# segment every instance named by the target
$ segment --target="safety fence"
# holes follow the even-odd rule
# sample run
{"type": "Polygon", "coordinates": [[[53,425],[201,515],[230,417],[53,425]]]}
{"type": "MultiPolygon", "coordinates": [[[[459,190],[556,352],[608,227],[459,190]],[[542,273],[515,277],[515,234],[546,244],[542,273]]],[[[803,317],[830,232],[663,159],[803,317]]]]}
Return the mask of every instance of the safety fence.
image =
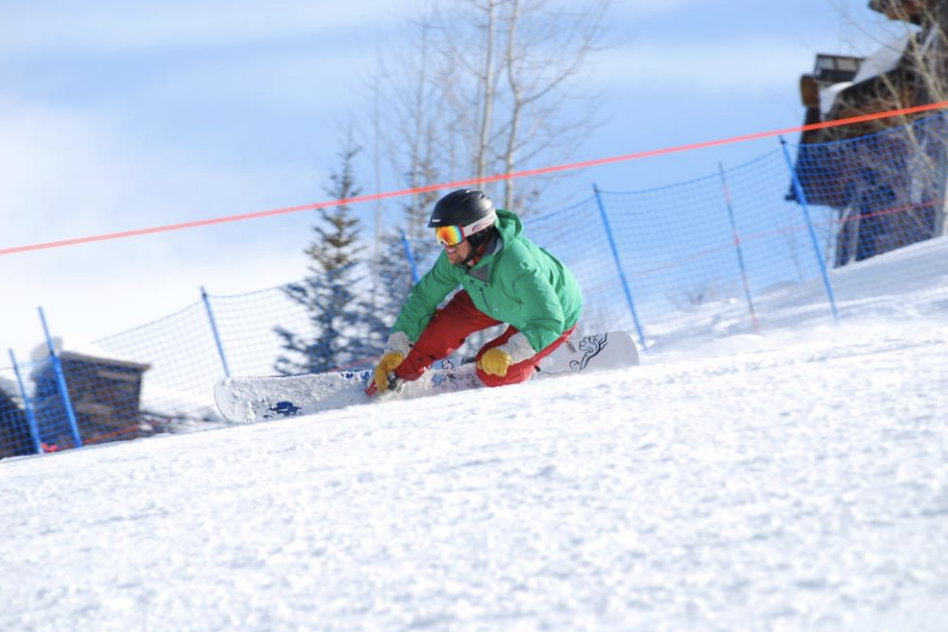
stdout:
{"type": "MultiPolygon", "coordinates": [[[[845,284],[841,273],[854,264],[944,234],[948,136],[945,116],[938,115],[857,139],[791,147],[782,141],[753,161],[738,166],[718,165],[706,177],[659,188],[625,193],[593,189],[585,200],[554,212],[531,215],[525,220],[527,236],[568,264],[583,288],[584,308],[580,333],[619,329],[633,332],[645,354],[737,334],[752,334],[797,326],[801,321],[844,319],[849,305],[873,296],[873,283],[845,284]]],[[[196,303],[159,320],[76,349],[67,349],[26,361],[11,356],[11,369],[0,369],[0,458],[54,451],[102,442],[213,427],[222,423],[213,404],[212,385],[224,376],[298,373],[340,367],[370,366],[384,346],[386,331],[419,274],[428,269],[440,250],[432,243],[389,234],[379,255],[321,277],[240,295],[216,296],[202,291],[196,303]]]]}

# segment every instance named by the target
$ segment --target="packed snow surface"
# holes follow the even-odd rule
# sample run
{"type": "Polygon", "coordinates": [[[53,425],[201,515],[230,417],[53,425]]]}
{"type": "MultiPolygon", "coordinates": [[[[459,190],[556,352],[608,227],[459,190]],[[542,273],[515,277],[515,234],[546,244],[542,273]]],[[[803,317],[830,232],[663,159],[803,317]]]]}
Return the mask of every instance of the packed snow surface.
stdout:
{"type": "MultiPolygon", "coordinates": [[[[348,408],[319,415],[3,461],[0,465],[0,630],[541,630],[948,630],[948,301],[927,245],[914,276],[875,289],[911,318],[882,314],[866,296],[853,296],[840,326],[810,323],[696,345],[664,346],[630,370],[348,408]]],[[[886,275],[881,258],[864,268],[876,280],[886,275]]],[[[905,253],[891,259],[909,271],[905,253]]]]}

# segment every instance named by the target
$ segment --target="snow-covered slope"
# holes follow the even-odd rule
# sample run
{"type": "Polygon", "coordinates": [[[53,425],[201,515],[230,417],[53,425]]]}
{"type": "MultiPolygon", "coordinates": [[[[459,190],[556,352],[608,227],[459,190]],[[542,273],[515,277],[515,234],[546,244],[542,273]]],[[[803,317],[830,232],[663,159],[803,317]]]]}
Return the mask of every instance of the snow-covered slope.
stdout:
{"type": "Polygon", "coordinates": [[[82,449],[54,456],[13,459],[0,463],[0,629],[32,629],[619,630],[745,629],[946,630],[948,623],[948,307],[943,266],[948,240],[871,261],[844,274],[874,281],[874,294],[842,296],[843,325],[799,324],[799,315],[820,309],[787,295],[784,321],[772,321],[765,336],[735,336],[700,347],[664,344],[634,370],[360,407],[305,418],[82,449]]]}

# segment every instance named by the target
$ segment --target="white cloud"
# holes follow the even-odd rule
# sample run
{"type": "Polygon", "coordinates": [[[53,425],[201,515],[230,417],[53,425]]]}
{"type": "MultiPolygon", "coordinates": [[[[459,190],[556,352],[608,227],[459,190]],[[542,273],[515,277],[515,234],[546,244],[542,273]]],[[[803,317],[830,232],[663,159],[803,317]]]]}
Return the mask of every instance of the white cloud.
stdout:
{"type": "Polygon", "coordinates": [[[170,102],[191,104],[222,103],[231,108],[262,104],[272,113],[305,111],[309,117],[361,106],[366,102],[359,94],[368,83],[366,79],[374,62],[374,50],[361,51],[328,51],[294,54],[264,51],[242,60],[220,59],[197,62],[156,73],[135,97],[149,103],[170,102]]]}
{"type": "Polygon", "coordinates": [[[114,113],[98,114],[72,108],[7,101],[0,104],[0,169],[5,183],[0,189],[0,245],[7,247],[31,241],[62,239],[84,234],[123,230],[151,224],[178,222],[203,217],[260,210],[280,204],[298,204],[301,196],[319,191],[318,186],[325,178],[314,163],[294,165],[285,160],[263,168],[226,148],[196,146],[186,137],[142,139],[145,133],[135,128],[135,113],[125,113],[129,121],[114,113]]]}
{"type": "Polygon", "coordinates": [[[0,52],[11,54],[65,49],[87,51],[118,51],[163,49],[179,47],[205,47],[226,44],[244,44],[290,37],[331,32],[336,29],[364,24],[382,23],[394,17],[402,3],[390,0],[350,0],[344,3],[333,0],[269,0],[265,2],[243,2],[235,0],[166,0],[150,3],[125,2],[120,0],[88,0],[78,3],[71,0],[34,0],[14,10],[8,10],[0,22],[0,52]]]}
{"type": "Polygon", "coordinates": [[[120,180],[121,164],[114,161],[108,134],[95,122],[69,111],[6,102],[0,105],[0,136],[5,140],[0,145],[0,169],[4,183],[0,190],[0,224],[3,228],[0,242],[6,248],[20,242],[70,234],[81,224],[96,224],[105,214],[105,209],[115,205],[115,182],[120,180]]]}
{"type": "MultiPolygon", "coordinates": [[[[319,184],[326,179],[313,165],[259,167],[238,162],[237,158],[207,152],[193,156],[185,147],[143,146],[119,123],[73,109],[44,107],[7,101],[0,104],[0,171],[0,249],[23,246],[265,210],[322,200],[319,184]]],[[[0,352],[13,347],[22,358],[42,338],[35,307],[46,306],[58,333],[92,340],[159,318],[197,299],[202,283],[215,293],[234,293],[275,285],[304,276],[306,262],[303,252],[313,214],[297,213],[285,216],[168,233],[0,256],[0,352]]]]}
{"type": "Polygon", "coordinates": [[[690,6],[698,4],[702,0],[616,0],[612,9],[613,16],[620,18],[636,18],[651,17],[664,14],[674,14],[690,6]]]}
{"type": "Polygon", "coordinates": [[[596,71],[597,80],[613,89],[635,90],[647,99],[663,99],[671,95],[663,94],[662,90],[675,89],[675,99],[686,93],[741,96],[754,95],[776,90],[784,92],[790,87],[794,88],[796,78],[811,69],[814,53],[799,42],[774,40],[753,39],[733,41],[655,44],[651,42],[635,43],[607,52],[596,71]]]}

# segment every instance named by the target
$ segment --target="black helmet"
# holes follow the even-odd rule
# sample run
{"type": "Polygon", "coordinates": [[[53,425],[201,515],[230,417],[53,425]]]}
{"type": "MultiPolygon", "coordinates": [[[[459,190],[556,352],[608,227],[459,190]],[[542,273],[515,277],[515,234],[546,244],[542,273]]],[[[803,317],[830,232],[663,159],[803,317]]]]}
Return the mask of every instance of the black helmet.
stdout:
{"type": "Polygon", "coordinates": [[[448,226],[457,226],[463,229],[466,237],[493,226],[496,220],[495,205],[487,195],[480,190],[460,189],[447,194],[437,202],[430,217],[428,228],[438,228],[448,226]]]}

